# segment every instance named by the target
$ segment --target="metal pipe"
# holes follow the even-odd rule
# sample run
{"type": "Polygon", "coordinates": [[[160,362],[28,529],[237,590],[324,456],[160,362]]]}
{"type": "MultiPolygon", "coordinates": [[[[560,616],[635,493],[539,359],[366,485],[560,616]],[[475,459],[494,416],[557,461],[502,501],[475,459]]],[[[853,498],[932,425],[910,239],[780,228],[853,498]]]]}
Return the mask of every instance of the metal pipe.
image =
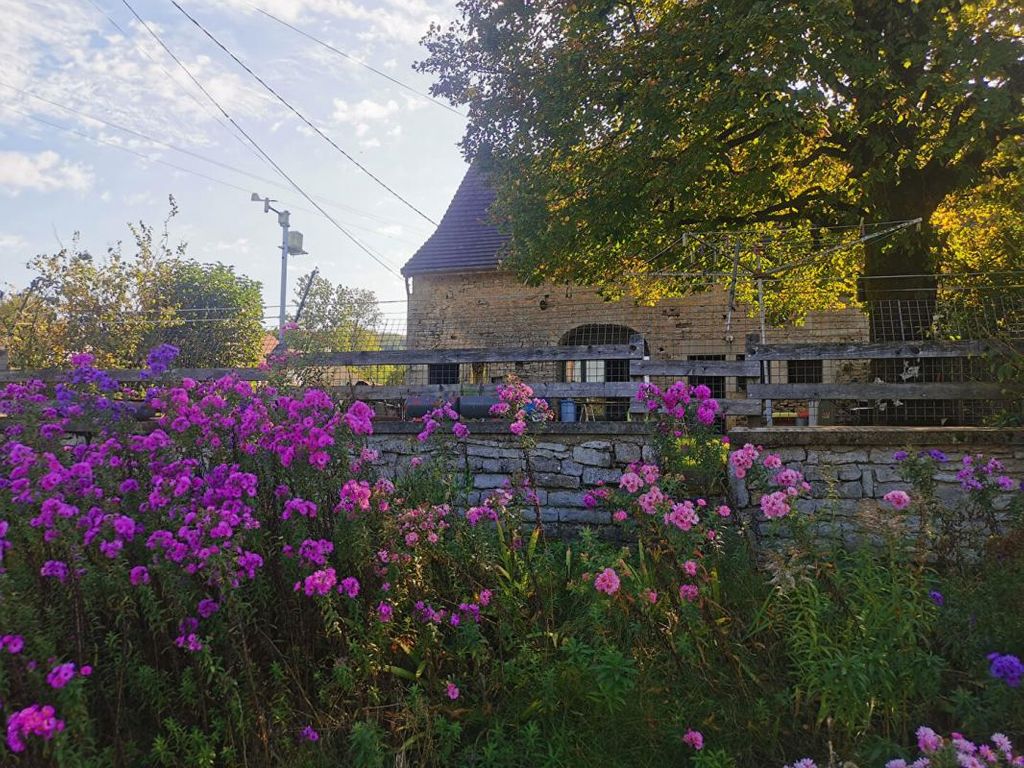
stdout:
{"type": "Polygon", "coordinates": [[[289,250],[288,236],[289,232],[289,211],[279,211],[278,216],[278,221],[282,229],[280,296],[279,321],[279,342],[284,342],[284,335],[286,319],[287,285],[287,265],[289,250]]]}

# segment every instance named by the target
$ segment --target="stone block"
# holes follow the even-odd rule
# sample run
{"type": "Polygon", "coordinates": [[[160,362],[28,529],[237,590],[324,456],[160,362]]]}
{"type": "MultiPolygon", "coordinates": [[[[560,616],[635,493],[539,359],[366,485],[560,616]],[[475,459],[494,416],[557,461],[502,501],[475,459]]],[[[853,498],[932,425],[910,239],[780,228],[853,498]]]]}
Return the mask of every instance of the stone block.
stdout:
{"type": "Polygon", "coordinates": [[[496,474],[488,474],[482,473],[474,475],[473,482],[475,488],[482,489],[492,489],[502,487],[504,483],[511,480],[508,475],[496,474]]]}
{"type": "Polygon", "coordinates": [[[900,490],[910,492],[913,490],[911,484],[904,482],[877,482],[875,486],[874,494],[876,498],[881,498],[886,494],[894,490],[900,490]]]}
{"type": "Polygon", "coordinates": [[[584,469],[583,465],[570,460],[561,461],[560,470],[561,474],[578,477],[582,476],[584,469]]]}
{"type": "Polygon", "coordinates": [[[744,480],[737,479],[730,472],[729,477],[729,483],[730,499],[735,507],[742,508],[749,506],[750,502],[749,494],[744,480]]]}
{"type": "Polygon", "coordinates": [[[855,465],[844,465],[838,471],[838,480],[845,481],[859,480],[862,475],[862,471],[860,467],[855,465]]]}
{"type": "Polygon", "coordinates": [[[561,461],[556,458],[541,458],[531,457],[531,464],[535,472],[556,473],[561,470],[561,461]]]}
{"type": "Polygon", "coordinates": [[[768,452],[773,452],[779,455],[783,462],[804,462],[807,458],[807,451],[801,447],[785,447],[768,452]]]}
{"type": "Polygon", "coordinates": [[[858,499],[863,497],[863,487],[860,481],[857,481],[840,483],[838,487],[838,494],[841,499],[858,499]]]}
{"type": "Polygon", "coordinates": [[[902,482],[902,477],[898,469],[892,466],[876,466],[873,470],[874,479],[878,482],[902,482]]]}
{"type": "Polygon", "coordinates": [[[620,442],[614,444],[614,453],[615,461],[624,464],[642,461],[642,450],[640,445],[631,443],[624,443],[620,442]]]}
{"type": "Polygon", "coordinates": [[[579,491],[559,490],[551,490],[548,495],[548,503],[553,506],[562,507],[581,508],[584,506],[583,499],[583,493],[579,491]]]}
{"type": "Polygon", "coordinates": [[[618,481],[622,473],[619,469],[605,469],[592,467],[588,467],[583,470],[582,481],[584,485],[594,486],[600,483],[617,487],[618,481]]]}
{"type": "Polygon", "coordinates": [[[606,524],[610,523],[610,512],[603,510],[569,508],[559,509],[559,523],[606,524]]]}
{"type": "Polygon", "coordinates": [[[874,481],[872,471],[868,469],[865,469],[862,474],[861,481],[864,497],[869,498],[874,497],[874,481]]]}
{"type": "Polygon", "coordinates": [[[553,454],[558,454],[567,455],[569,451],[568,447],[565,444],[552,442],[537,442],[534,446],[537,452],[545,452],[553,454]]]}
{"type": "MultiPolygon", "coordinates": [[[[543,506],[541,508],[541,519],[542,523],[557,523],[559,520],[559,509],[543,506]]],[[[527,523],[534,522],[536,518],[536,510],[531,506],[527,506],[522,509],[521,514],[521,519],[527,523]]]]}
{"type": "Polygon", "coordinates": [[[611,467],[611,457],[608,443],[601,443],[594,441],[591,443],[574,447],[572,454],[573,461],[584,465],[602,467],[611,467]],[[598,448],[592,447],[594,444],[603,445],[605,448],[598,448]]]}
{"type": "Polygon", "coordinates": [[[642,446],[641,452],[642,460],[648,463],[656,463],[658,458],[656,449],[652,446],[646,444],[642,446]]]}
{"type": "Polygon", "coordinates": [[[873,464],[894,464],[893,454],[900,449],[887,449],[889,448],[879,449],[871,449],[869,456],[869,461],[873,464]]]}
{"type": "Polygon", "coordinates": [[[851,451],[823,451],[818,454],[819,459],[819,463],[831,465],[841,465],[868,461],[868,455],[866,450],[853,450],[851,451]]]}
{"type": "Polygon", "coordinates": [[[545,473],[536,473],[535,478],[538,487],[553,489],[578,489],[581,485],[580,477],[571,476],[558,473],[545,473]]]}

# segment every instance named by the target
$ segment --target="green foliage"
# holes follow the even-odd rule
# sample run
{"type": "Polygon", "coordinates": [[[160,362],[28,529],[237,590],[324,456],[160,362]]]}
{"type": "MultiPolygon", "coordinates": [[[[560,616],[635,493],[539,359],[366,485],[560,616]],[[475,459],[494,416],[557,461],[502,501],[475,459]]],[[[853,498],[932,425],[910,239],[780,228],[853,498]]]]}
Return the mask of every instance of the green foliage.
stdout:
{"type": "Polygon", "coordinates": [[[262,362],[263,316],[261,284],[247,277],[235,274],[233,267],[220,264],[206,264],[177,259],[161,262],[156,280],[162,302],[173,309],[174,321],[152,333],[143,348],[148,349],[167,342],[181,350],[175,365],[186,368],[253,367],[262,362]]]}
{"type": "Polygon", "coordinates": [[[178,212],[172,197],[169,216],[159,232],[142,222],[129,226],[135,252],[126,252],[121,241],[99,257],[81,248],[78,232],[68,247],[32,258],[27,265],[35,275],[27,288],[0,298],[0,346],[8,348],[10,367],[28,369],[66,366],[70,355],[80,352],[94,353],[97,365],[104,368],[131,368],[143,365],[147,350],[164,341],[180,348],[179,365],[200,367],[249,366],[261,360],[262,306],[260,284],[220,264],[201,264],[187,259],[185,243],[172,244],[167,225],[178,212]]]}
{"type": "MultiPolygon", "coordinates": [[[[417,67],[436,76],[433,93],[470,108],[463,150],[490,170],[499,192],[497,214],[509,227],[513,265],[529,279],[604,284],[620,291],[629,274],[672,268],[689,273],[728,272],[732,249],[703,248],[700,237],[680,244],[684,230],[747,229],[764,236],[759,248],[746,248],[744,271],[792,262],[795,250],[776,244],[780,224],[805,234],[796,250],[803,259],[818,236],[811,226],[923,218],[922,228],[864,251],[850,250],[804,264],[779,285],[784,291],[808,297],[807,285],[821,283],[848,295],[853,275],[928,274],[937,267],[934,215],[949,199],[965,221],[974,212],[973,189],[991,201],[993,180],[1020,169],[992,159],[1008,155],[1024,129],[1021,12],[1012,0],[959,4],[942,0],[793,3],[733,1],[713,4],[661,0],[504,3],[461,0],[461,18],[446,27],[434,26],[424,40],[429,54],[417,67]]],[[[986,257],[975,257],[964,243],[953,244],[963,264],[998,261],[998,237],[989,235],[986,257]]],[[[671,290],[699,289],[700,279],[671,290]]]]}

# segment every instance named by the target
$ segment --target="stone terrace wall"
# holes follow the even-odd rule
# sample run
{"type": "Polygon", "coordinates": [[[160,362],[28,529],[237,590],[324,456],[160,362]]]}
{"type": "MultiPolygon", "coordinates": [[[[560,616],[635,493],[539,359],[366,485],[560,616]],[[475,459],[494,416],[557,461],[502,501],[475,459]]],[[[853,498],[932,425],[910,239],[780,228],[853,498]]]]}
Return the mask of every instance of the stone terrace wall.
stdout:
{"type": "MultiPolygon", "coordinates": [[[[828,508],[843,529],[863,505],[876,506],[887,491],[907,488],[892,457],[895,451],[940,449],[951,458],[950,469],[937,474],[939,496],[953,504],[961,497],[954,464],[967,452],[998,458],[1006,465],[1006,473],[1017,479],[1024,478],[1024,430],[981,428],[776,427],[772,428],[736,428],[729,433],[734,446],[750,442],[780,454],[786,464],[802,471],[812,486],[812,496],[799,502],[804,512],[828,508]]],[[[555,423],[535,427],[536,447],[531,456],[545,525],[561,535],[571,535],[583,526],[599,527],[599,534],[617,539],[619,527],[611,525],[608,511],[587,509],[583,503],[584,492],[602,482],[615,483],[628,463],[656,459],[650,443],[650,425],[637,422],[555,423]]],[[[523,453],[503,422],[470,422],[471,435],[466,442],[466,458],[475,486],[469,502],[474,503],[525,469],[523,453]]],[[[419,424],[380,421],[369,444],[381,452],[381,465],[391,477],[403,473],[414,456],[428,456],[431,448],[416,441],[419,424]]],[[[733,480],[731,487],[733,505],[753,515],[758,511],[744,485],[733,480]]],[[[1007,495],[1000,502],[1008,504],[1011,496],[1007,495]]],[[[533,511],[524,513],[532,521],[533,511]]]]}
{"type": "MultiPolygon", "coordinates": [[[[610,512],[584,508],[583,497],[585,491],[602,483],[616,483],[628,463],[655,458],[649,443],[650,426],[642,423],[624,422],[556,423],[535,428],[535,447],[531,455],[544,524],[560,533],[569,534],[582,525],[606,527],[603,533],[612,536],[610,512]]],[[[523,453],[505,423],[470,422],[471,435],[466,441],[466,460],[475,485],[469,502],[475,503],[525,469],[523,453]]],[[[413,456],[429,456],[429,445],[423,446],[415,438],[420,425],[396,422],[378,422],[369,445],[381,453],[380,464],[390,476],[400,475],[408,467],[413,456]]],[[[524,513],[529,520],[533,520],[533,509],[524,513]]]]}
{"type": "MultiPolygon", "coordinates": [[[[910,490],[910,485],[902,481],[898,464],[892,458],[896,451],[942,450],[949,458],[948,468],[937,472],[936,497],[951,505],[963,498],[956,474],[964,453],[979,454],[996,458],[1004,463],[1007,475],[1019,480],[1024,477],[1024,430],[994,428],[872,427],[820,427],[816,428],[777,427],[773,428],[736,428],[729,433],[735,447],[751,442],[779,455],[787,466],[800,470],[812,486],[811,497],[798,503],[798,508],[804,511],[828,510],[835,513],[838,527],[845,528],[863,505],[875,505],[891,490],[910,490]]],[[[730,484],[734,503],[741,509],[754,513],[756,509],[744,483],[733,478],[730,484]]],[[[997,498],[996,505],[1009,506],[1011,494],[997,498]]]]}

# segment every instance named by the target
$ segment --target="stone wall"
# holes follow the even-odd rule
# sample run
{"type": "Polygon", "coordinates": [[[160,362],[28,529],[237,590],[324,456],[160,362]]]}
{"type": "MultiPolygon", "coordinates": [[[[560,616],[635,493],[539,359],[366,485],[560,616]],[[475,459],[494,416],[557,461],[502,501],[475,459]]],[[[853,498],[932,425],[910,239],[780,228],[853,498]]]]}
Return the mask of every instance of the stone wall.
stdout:
{"type": "MultiPolygon", "coordinates": [[[[813,487],[810,497],[799,502],[801,511],[828,510],[842,529],[866,506],[877,507],[884,494],[895,489],[909,490],[892,455],[899,450],[940,449],[951,458],[950,469],[937,473],[938,496],[953,504],[961,497],[954,464],[966,453],[979,453],[1002,460],[1010,477],[1024,479],[1024,430],[986,428],[775,427],[771,428],[736,428],[729,434],[734,445],[752,442],[780,455],[786,464],[802,471],[813,487]]],[[[535,448],[531,455],[545,526],[561,534],[571,535],[583,526],[597,527],[599,534],[617,538],[618,527],[611,525],[608,511],[587,509],[582,501],[585,491],[605,483],[615,483],[629,462],[655,460],[649,425],[637,422],[555,423],[535,427],[535,448]]],[[[526,469],[522,451],[504,422],[470,422],[471,436],[466,441],[464,459],[473,478],[472,504],[526,469]]],[[[415,440],[418,424],[379,421],[369,444],[381,452],[380,465],[389,476],[397,476],[407,469],[413,456],[426,456],[431,449],[415,440]]],[[[732,504],[756,517],[757,510],[745,485],[731,481],[732,504]]],[[[1008,504],[1011,496],[1005,495],[998,503],[1008,504]]],[[[532,509],[524,514],[532,521],[532,509]]]]}
{"type": "MultiPolygon", "coordinates": [[[[652,359],[684,359],[692,355],[716,355],[732,361],[744,356],[746,335],[759,330],[759,317],[752,307],[739,301],[730,316],[728,291],[720,287],[682,297],[667,298],[647,307],[629,298],[609,302],[592,289],[556,285],[524,286],[506,271],[491,271],[415,276],[409,298],[407,322],[408,346],[415,349],[450,349],[488,347],[558,346],[570,331],[584,325],[619,325],[643,335],[652,359]]],[[[868,340],[867,316],[856,309],[831,312],[811,312],[799,326],[769,328],[769,342],[851,342],[868,340]]],[[[512,371],[532,381],[551,381],[559,373],[548,364],[533,364],[509,370],[499,366],[462,366],[461,381],[487,384],[512,371]]],[[[823,380],[827,382],[849,379],[845,361],[823,361],[823,380]]],[[[779,383],[787,382],[787,366],[783,363],[772,364],[771,381],[779,383]]],[[[726,381],[727,396],[735,397],[744,383],[731,376],[726,381]]],[[[411,378],[425,380],[425,371],[412,371],[411,378]]]]}
{"type": "MultiPolygon", "coordinates": [[[[1018,480],[1024,479],[1024,431],[998,428],[864,427],[835,427],[801,428],[774,427],[770,428],[737,428],[731,431],[730,438],[735,446],[751,443],[778,454],[786,465],[802,472],[812,487],[810,497],[798,502],[798,509],[805,511],[828,510],[842,529],[866,506],[875,508],[887,492],[894,490],[912,490],[903,480],[893,454],[901,450],[912,452],[933,449],[941,450],[951,460],[936,474],[938,498],[948,504],[957,504],[963,497],[956,474],[965,453],[982,454],[987,458],[998,458],[1005,466],[1006,474],[1018,480]]],[[[754,515],[757,510],[744,483],[733,478],[730,483],[734,504],[754,515]]],[[[1004,494],[996,499],[996,508],[1009,506],[1011,494],[1004,494]]]]}
{"type": "MultiPolygon", "coordinates": [[[[650,426],[640,423],[552,423],[536,428],[535,447],[530,456],[545,525],[561,533],[570,534],[582,525],[597,526],[607,535],[613,535],[609,511],[588,509],[583,504],[584,492],[603,483],[615,483],[630,462],[654,459],[649,443],[650,426]]],[[[473,477],[473,489],[469,501],[474,504],[525,470],[524,456],[516,438],[509,433],[507,424],[502,422],[470,422],[471,435],[465,442],[465,460],[473,477]]],[[[369,445],[381,453],[380,466],[393,478],[409,468],[412,457],[428,455],[429,449],[414,438],[420,425],[397,422],[378,422],[369,445]]],[[[531,508],[523,514],[532,521],[534,512],[531,508]]]]}

